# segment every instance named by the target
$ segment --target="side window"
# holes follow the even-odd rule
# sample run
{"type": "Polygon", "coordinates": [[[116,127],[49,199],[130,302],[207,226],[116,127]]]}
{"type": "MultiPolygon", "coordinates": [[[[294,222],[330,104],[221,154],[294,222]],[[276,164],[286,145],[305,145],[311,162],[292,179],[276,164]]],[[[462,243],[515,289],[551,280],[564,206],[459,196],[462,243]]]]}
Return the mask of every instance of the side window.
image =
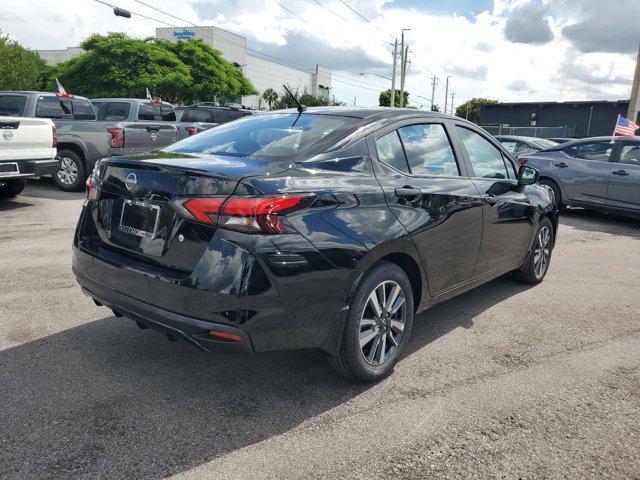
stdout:
{"type": "Polygon", "coordinates": [[[619,163],[640,166],[640,144],[626,144],[628,145],[623,145],[620,154],[620,158],[619,163]]]}
{"type": "Polygon", "coordinates": [[[161,107],[161,116],[162,121],[176,121],[176,115],[174,109],[172,105],[162,104],[161,107]]]}
{"type": "Polygon", "coordinates": [[[503,156],[503,158],[507,171],[508,177],[511,179],[517,179],[517,170],[514,164],[507,158],[503,156]]]}
{"type": "Polygon", "coordinates": [[[439,124],[419,124],[402,127],[398,131],[404,147],[411,172],[417,175],[435,175],[458,176],[459,172],[454,153],[443,125],[439,124]]]}
{"type": "Polygon", "coordinates": [[[188,120],[186,121],[193,122],[212,122],[211,117],[211,113],[210,109],[204,108],[190,108],[188,115],[188,120]]]}
{"type": "Polygon", "coordinates": [[[104,113],[103,119],[113,121],[122,120],[126,120],[128,117],[131,104],[127,102],[109,102],[103,107],[104,113]]]}
{"type": "Polygon", "coordinates": [[[562,149],[563,152],[572,157],[576,157],[578,149],[578,146],[576,145],[571,145],[562,149]]]}
{"type": "Polygon", "coordinates": [[[102,119],[101,112],[104,106],[104,102],[91,101],[91,103],[97,119],[102,119]]]}
{"type": "Polygon", "coordinates": [[[73,118],[73,114],[71,101],[66,99],[61,99],[56,96],[39,96],[37,100],[35,112],[35,117],[57,119],[66,118],[68,119],[73,118]]]}
{"type": "Polygon", "coordinates": [[[91,104],[88,100],[72,100],[72,106],[74,119],[81,120],[95,120],[96,116],[93,108],[91,104]]]}
{"type": "Polygon", "coordinates": [[[397,131],[393,131],[375,140],[376,147],[379,160],[405,173],[409,173],[409,171],[403,149],[397,131]]]}
{"type": "Polygon", "coordinates": [[[613,144],[607,141],[600,141],[591,143],[579,144],[577,152],[577,157],[588,160],[597,161],[608,161],[613,148],[613,144]]]}
{"type": "Polygon", "coordinates": [[[161,110],[160,105],[148,102],[143,102],[139,104],[138,116],[138,120],[161,120],[161,110]]]}
{"type": "Polygon", "coordinates": [[[226,118],[224,115],[223,111],[219,110],[212,110],[211,113],[212,118],[214,123],[224,123],[226,122],[226,118]]]}
{"type": "Polygon", "coordinates": [[[509,177],[501,151],[483,137],[475,132],[463,127],[457,126],[457,129],[464,144],[470,160],[474,173],[475,177],[499,179],[508,179],[509,177]]]}

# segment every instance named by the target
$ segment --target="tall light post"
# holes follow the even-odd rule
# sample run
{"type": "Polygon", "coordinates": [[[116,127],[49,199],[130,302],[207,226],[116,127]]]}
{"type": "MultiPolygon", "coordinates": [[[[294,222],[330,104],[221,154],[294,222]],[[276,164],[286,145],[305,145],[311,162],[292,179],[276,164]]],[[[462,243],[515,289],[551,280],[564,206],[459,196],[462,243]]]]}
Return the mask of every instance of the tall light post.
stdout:
{"type": "Polygon", "coordinates": [[[391,108],[395,107],[395,90],[396,68],[398,41],[396,37],[394,44],[393,53],[393,66],[392,71],[390,99],[390,106],[391,108]]]}
{"type": "Polygon", "coordinates": [[[447,111],[448,94],[449,84],[449,80],[451,77],[452,76],[447,76],[446,78],[445,97],[444,112],[446,115],[447,111]]]}
{"type": "Polygon", "coordinates": [[[401,58],[400,65],[401,69],[400,86],[400,94],[399,105],[401,109],[404,105],[404,86],[405,80],[407,55],[408,51],[408,47],[405,48],[404,32],[412,29],[402,29],[401,34],[401,45],[400,50],[401,58]]]}

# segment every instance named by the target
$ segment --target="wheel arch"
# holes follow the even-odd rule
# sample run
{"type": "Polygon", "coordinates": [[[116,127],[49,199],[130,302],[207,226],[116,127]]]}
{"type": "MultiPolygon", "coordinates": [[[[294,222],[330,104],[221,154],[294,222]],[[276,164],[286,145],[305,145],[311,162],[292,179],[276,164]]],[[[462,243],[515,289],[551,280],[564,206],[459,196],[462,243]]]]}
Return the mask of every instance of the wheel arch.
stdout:
{"type": "Polygon", "coordinates": [[[557,186],[560,193],[560,205],[564,205],[563,204],[566,200],[566,196],[562,186],[560,182],[556,179],[551,176],[546,174],[542,174],[539,178],[539,182],[545,180],[549,182],[551,182],[557,186]]]}
{"type": "Polygon", "coordinates": [[[65,142],[60,142],[57,146],[58,152],[65,150],[69,150],[75,153],[80,156],[81,160],[86,164],[86,153],[82,147],[82,146],[75,143],[65,142]]]}

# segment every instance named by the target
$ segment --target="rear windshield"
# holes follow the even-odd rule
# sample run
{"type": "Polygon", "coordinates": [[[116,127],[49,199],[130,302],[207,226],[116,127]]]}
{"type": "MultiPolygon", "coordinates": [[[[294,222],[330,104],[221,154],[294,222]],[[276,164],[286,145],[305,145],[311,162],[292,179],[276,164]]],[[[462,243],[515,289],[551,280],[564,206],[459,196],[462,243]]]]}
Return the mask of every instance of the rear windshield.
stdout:
{"type": "Polygon", "coordinates": [[[176,121],[176,115],[172,105],[147,102],[143,102],[139,104],[138,117],[139,120],[156,121],[176,121]]]}
{"type": "Polygon", "coordinates": [[[36,103],[35,116],[40,118],[63,119],[90,120],[95,120],[95,113],[91,104],[88,100],[80,99],[73,99],[70,97],[61,97],[50,95],[52,96],[39,96],[36,103]]]}
{"type": "Polygon", "coordinates": [[[26,97],[17,95],[0,95],[0,116],[24,116],[24,110],[26,102],[26,97]]]}
{"type": "Polygon", "coordinates": [[[98,120],[119,121],[125,120],[128,118],[131,105],[129,102],[92,102],[98,113],[98,120]]]}
{"type": "Polygon", "coordinates": [[[228,124],[224,124],[183,140],[163,149],[165,152],[211,154],[237,156],[252,156],[277,157],[294,156],[313,151],[319,151],[355,129],[362,121],[361,119],[329,115],[307,114],[267,114],[256,116],[250,116],[228,124]]]}

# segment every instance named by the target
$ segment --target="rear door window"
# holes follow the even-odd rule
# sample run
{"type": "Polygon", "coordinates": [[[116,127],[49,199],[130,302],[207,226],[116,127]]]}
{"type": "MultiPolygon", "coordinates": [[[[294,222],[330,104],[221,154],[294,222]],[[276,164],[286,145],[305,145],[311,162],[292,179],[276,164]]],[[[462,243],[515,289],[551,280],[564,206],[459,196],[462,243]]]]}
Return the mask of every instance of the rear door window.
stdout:
{"type": "Polygon", "coordinates": [[[71,101],[68,97],[61,97],[50,95],[52,96],[39,96],[36,103],[35,116],[40,118],[61,119],[65,118],[68,119],[73,119],[73,111],[71,101]]]}
{"type": "Polygon", "coordinates": [[[622,146],[620,153],[620,158],[619,163],[640,166],[640,143],[636,144],[627,144],[622,146]]]}
{"type": "Polygon", "coordinates": [[[459,176],[459,171],[452,147],[442,124],[419,124],[403,127],[398,130],[412,174],[419,175],[432,175],[459,176]]]}
{"type": "Polygon", "coordinates": [[[96,118],[94,110],[90,101],[86,100],[78,99],[72,99],[72,106],[74,119],[81,120],[95,120],[96,118]]]}
{"type": "Polygon", "coordinates": [[[397,132],[395,130],[375,140],[376,148],[379,160],[387,164],[404,173],[409,173],[409,170],[404,151],[397,132]]]}
{"type": "Polygon", "coordinates": [[[193,122],[213,122],[212,117],[210,109],[202,108],[191,108],[188,112],[187,116],[185,117],[189,119],[184,121],[193,122]]]}
{"type": "Polygon", "coordinates": [[[587,160],[607,162],[609,160],[614,144],[608,141],[600,141],[598,142],[586,143],[578,145],[577,153],[577,157],[583,159],[587,160]]]}
{"type": "Polygon", "coordinates": [[[138,116],[138,120],[145,120],[150,121],[157,120],[161,120],[162,116],[161,108],[159,104],[148,102],[143,102],[139,104],[138,116]]]}
{"type": "Polygon", "coordinates": [[[0,116],[24,116],[24,111],[26,103],[26,96],[14,95],[0,95],[0,116]]]}

